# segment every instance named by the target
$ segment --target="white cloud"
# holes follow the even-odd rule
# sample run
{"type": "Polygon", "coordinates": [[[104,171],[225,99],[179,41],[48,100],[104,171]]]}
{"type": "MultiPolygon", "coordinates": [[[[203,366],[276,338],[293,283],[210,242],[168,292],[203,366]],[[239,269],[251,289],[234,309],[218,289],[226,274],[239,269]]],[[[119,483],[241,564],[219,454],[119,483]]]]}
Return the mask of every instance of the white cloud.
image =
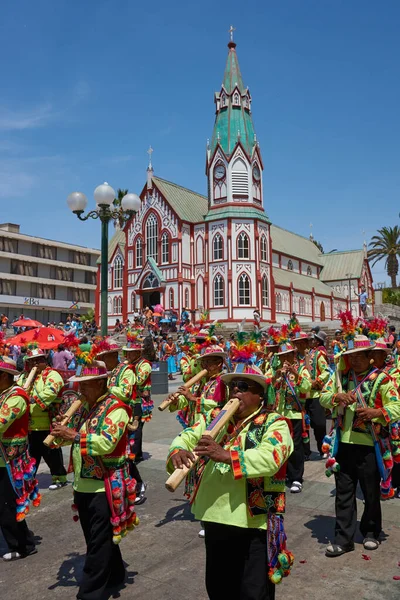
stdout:
{"type": "Polygon", "coordinates": [[[18,131],[37,128],[46,125],[54,115],[51,103],[46,103],[37,107],[18,111],[16,110],[11,110],[5,107],[0,107],[0,130],[5,131],[18,131]]]}

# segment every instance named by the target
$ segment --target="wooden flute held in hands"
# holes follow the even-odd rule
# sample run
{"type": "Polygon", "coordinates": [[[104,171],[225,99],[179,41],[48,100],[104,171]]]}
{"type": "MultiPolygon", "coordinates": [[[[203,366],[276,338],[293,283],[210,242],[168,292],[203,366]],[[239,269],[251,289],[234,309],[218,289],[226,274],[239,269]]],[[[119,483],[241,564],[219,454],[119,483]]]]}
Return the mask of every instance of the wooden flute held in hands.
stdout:
{"type": "MultiPolygon", "coordinates": [[[[237,398],[233,398],[226,403],[224,407],[213,421],[209,425],[203,435],[208,435],[213,439],[215,439],[219,433],[237,410],[239,405],[239,401],[237,398]]],[[[166,489],[171,492],[174,492],[184,479],[189,472],[199,460],[199,458],[195,453],[195,459],[190,468],[184,466],[180,469],[176,469],[167,480],[165,484],[166,489]]]]}
{"type": "MultiPolygon", "coordinates": [[[[190,389],[190,387],[191,387],[199,381],[205,376],[206,376],[208,372],[205,368],[196,375],[189,380],[182,386],[186,388],[186,389],[190,389]]],[[[167,408],[173,403],[173,399],[168,398],[162,402],[158,407],[158,410],[163,411],[167,408]]],[[[174,394],[173,398],[178,399],[178,398],[180,394],[176,393],[177,394],[174,394]]]]}
{"type": "MultiPolygon", "coordinates": [[[[82,402],[79,400],[75,400],[72,404],[68,410],[65,413],[60,423],[60,424],[64,426],[68,425],[70,420],[81,406],[82,402]]],[[[50,434],[43,441],[44,445],[49,446],[53,443],[55,439],[56,439],[54,435],[50,434]]]]}
{"type": "Polygon", "coordinates": [[[28,376],[23,386],[23,389],[28,393],[29,393],[33,385],[38,369],[37,367],[33,367],[28,376]]]}

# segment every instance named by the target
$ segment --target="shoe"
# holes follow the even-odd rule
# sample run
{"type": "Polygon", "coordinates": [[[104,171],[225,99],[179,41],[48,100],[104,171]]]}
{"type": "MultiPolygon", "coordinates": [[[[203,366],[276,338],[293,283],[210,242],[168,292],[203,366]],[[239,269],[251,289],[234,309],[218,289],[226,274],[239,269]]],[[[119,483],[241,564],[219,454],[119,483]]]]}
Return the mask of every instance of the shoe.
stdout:
{"type": "Polygon", "coordinates": [[[304,457],[304,461],[306,462],[310,461],[310,459],[311,455],[305,455],[304,457]]]}
{"type": "Polygon", "coordinates": [[[141,485],[141,487],[139,493],[137,493],[135,501],[135,505],[139,505],[143,503],[145,500],[145,493],[148,485],[143,482],[141,485]]]}
{"type": "Polygon", "coordinates": [[[201,538],[205,538],[205,530],[203,529],[201,529],[198,534],[198,537],[201,538]]]}
{"type": "Polygon", "coordinates": [[[68,485],[68,482],[60,482],[58,481],[51,484],[48,489],[52,491],[62,488],[68,485]]]}
{"type": "Polygon", "coordinates": [[[37,549],[35,548],[26,554],[21,554],[17,552],[11,552],[7,553],[2,556],[3,561],[10,562],[8,561],[13,561],[25,558],[32,555],[37,553],[37,549]]]}
{"type": "Polygon", "coordinates": [[[372,536],[366,536],[368,537],[364,538],[363,543],[364,549],[365,549],[370,551],[375,550],[379,547],[380,543],[379,541],[372,536]]]}
{"type": "Polygon", "coordinates": [[[325,554],[325,556],[330,557],[337,557],[349,552],[354,551],[354,543],[352,543],[347,546],[342,546],[335,544],[329,544],[326,549],[325,554]]]}
{"type": "Polygon", "coordinates": [[[290,492],[293,493],[298,493],[302,492],[302,484],[299,482],[295,481],[291,483],[290,492]]]}
{"type": "Polygon", "coordinates": [[[322,459],[327,460],[329,456],[328,453],[324,453],[323,455],[322,453],[322,459]]]}

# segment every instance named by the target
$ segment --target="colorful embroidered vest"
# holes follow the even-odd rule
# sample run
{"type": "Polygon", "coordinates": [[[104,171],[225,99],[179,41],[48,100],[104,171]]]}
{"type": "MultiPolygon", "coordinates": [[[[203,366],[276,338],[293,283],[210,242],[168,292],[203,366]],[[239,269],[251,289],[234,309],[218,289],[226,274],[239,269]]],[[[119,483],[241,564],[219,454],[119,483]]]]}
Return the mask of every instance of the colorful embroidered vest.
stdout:
{"type": "Polygon", "coordinates": [[[2,439],[1,439],[7,455],[10,460],[17,458],[26,452],[28,445],[29,410],[29,397],[23,388],[17,385],[10,389],[4,396],[0,396],[0,404],[4,403],[9,399],[18,396],[22,397],[26,401],[27,409],[23,415],[19,417],[16,417],[8,428],[2,435],[2,439]]]}
{"type": "MultiPolygon", "coordinates": [[[[99,461],[98,457],[87,454],[82,454],[82,466],[81,477],[103,480],[103,473],[101,462],[107,470],[117,469],[123,467],[126,461],[127,437],[128,433],[126,428],[116,446],[110,454],[101,456],[99,461]]],[[[101,435],[106,420],[111,412],[117,408],[122,408],[127,411],[129,418],[131,417],[131,409],[122,401],[112,395],[110,395],[94,406],[91,411],[85,411],[82,416],[78,428],[78,432],[84,423],[87,422],[86,433],[101,435]]],[[[70,465],[70,472],[72,465],[72,459],[70,465]]]]}

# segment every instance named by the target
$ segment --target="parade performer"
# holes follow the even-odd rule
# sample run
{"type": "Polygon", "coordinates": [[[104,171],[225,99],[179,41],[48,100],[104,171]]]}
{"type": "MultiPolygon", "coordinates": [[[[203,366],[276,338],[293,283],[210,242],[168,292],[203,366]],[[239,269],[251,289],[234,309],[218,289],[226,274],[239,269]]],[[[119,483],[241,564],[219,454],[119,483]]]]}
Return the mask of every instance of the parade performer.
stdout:
{"type": "Polygon", "coordinates": [[[145,499],[146,485],[141,476],[137,467],[137,463],[143,460],[143,452],[142,447],[144,423],[151,418],[152,410],[154,406],[151,400],[151,375],[152,367],[151,362],[142,357],[143,349],[143,340],[142,335],[143,331],[139,329],[135,330],[131,329],[127,331],[127,342],[123,349],[127,364],[134,374],[135,380],[133,407],[133,418],[134,428],[129,433],[130,454],[129,454],[131,474],[137,481],[137,497],[136,504],[142,504],[145,499]]]}
{"type": "Polygon", "coordinates": [[[340,354],[342,352],[346,349],[345,342],[344,344],[342,331],[339,329],[335,331],[335,336],[331,343],[331,347],[334,355],[340,354]]]}
{"type": "Polygon", "coordinates": [[[57,438],[72,444],[71,455],[71,464],[74,474],[74,501],[73,510],[77,511],[82,528],[87,546],[86,558],[77,598],[81,600],[92,600],[102,597],[106,588],[121,585],[125,579],[126,573],[118,544],[128,531],[133,529],[138,523],[134,509],[136,481],[130,478],[126,457],[127,437],[127,426],[131,413],[129,406],[109,392],[107,387],[108,372],[104,362],[94,360],[95,352],[91,352],[79,357],[77,373],[71,380],[79,383],[85,409],[78,424],[75,429],[61,424],[55,425],[53,433],[57,438]]]}
{"type": "Polygon", "coordinates": [[[23,388],[14,384],[14,378],[19,375],[14,361],[7,357],[0,356],[0,527],[9,551],[3,555],[3,560],[8,561],[24,558],[37,552],[33,533],[28,528],[25,518],[29,511],[30,500],[35,507],[40,505],[40,496],[35,475],[35,462],[30,456],[28,448],[29,396],[23,388]]]}
{"type": "Polygon", "coordinates": [[[200,458],[195,474],[195,486],[191,501],[193,515],[204,523],[206,554],[206,587],[210,600],[233,599],[272,600],[275,596],[275,585],[288,573],[293,562],[293,556],[286,548],[286,538],[283,525],[283,515],[285,508],[285,475],[287,460],[293,448],[289,427],[286,421],[267,404],[266,391],[268,384],[263,374],[256,366],[241,363],[236,365],[235,373],[222,375],[223,382],[229,386],[231,398],[239,399],[238,409],[231,420],[213,440],[207,433],[208,420],[203,414],[194,425],[186,429],[172,442],[167,461],[167,469],[169,473],[184,466],[190,467],[194,451],[200,458]]]}
{"type": "Polygon", "coordinates": [[[162,349],[164,360],[168,361],[167,362],[168,368],[168,377],[170,380],[174,380],[173,374],[177,372],[176,361],[175,357],[177,352],[176,345],[173,341],[172,335],[168,335],[167,339],[162,345],[162,349]]]}
{"type": "Polygon", "coordinates": [[[49,435],[52,423],[58,412],[58,408],[61,401],[60,392],[64,385],[63,379],[59,373],[47,365],[45,353],[36,344],[30,344],[25,355],[25,370],[18,379],[18,384],[23,387],[32,369],[36,367],[37,371],[30,393],[29,445],[30,453],[36,464],[36,472],[39,467],[42,457],[50,470],[53,482],[49,487],[50,490],[56,490],[67,485],[66,474],[61,447],[50,449],[43,444],[44,439],[49,435]]]}
{"type": "Polygon", "coordinates": [[[177,391],[178,397],[173,393],[168,398],[173,400],[169,408],[171,413],[179,409],[178,419],[184,427],[193,425],[199,418],[201,414],[207,415],[207,420],[212,420],[226,401],[227,397],[227,392],[226,387],[221,378],[223,370],[224,360],[226,356],[225,352],[218,345],[212,345],[204,349],[203,354],[199,358],[201,369],[207,369],[208,375],[190,389],[180,386],[177,391]]]}
{"type": "MultiPolygon", "coordinates": [[[[325,411],[319,401],[322,389],[329,379],[330,373],[325,345],[326,341],[326,334],[321,330],[309,341],[311,348],[308,358],[311,378],[311,389],[305,405],[307,413],[310,419],[310,426],[314,433],[320,457],[324,457],[322,446],[324,438],[326,434],[326,416],[325,411]]],[[[306,460],[311,454],[310,443],[305,445],[306,460]]]]}
{"type": "Polygon", "coordinates": [[[337,373],[331,376],[322,392],[320,400],[323,407],[331,410],[335,425],[331,434],[326,440],[330,455],[326,464],[328,476],[334,471],[336,486],[336,495],[335,504],[336,520],[334,541],[326,548],[326,556],[335,557],[354,550],[354,539],[357,524],[356,507],[356,496],[357,484],[360,483],[365,503],[360,525],[364,548],[368,551],[378,549],[382,523],[380,496],[380,482],[386,485],[393,463],[387,427],[400,419],[400,398],[392,379],[385,373],[381,373],[371,362],[371,352],[375,345],[365,335],[358,335],[354,322],[346,315],[347,332],[343,327],[347,343],[347,350],[342,354],[337,373]]]}
{"type": "Polygon", "coordinates": [[[309,419],[305,409],[306,398],[311,389],[311,378],[307,368],[296,360],[296,348],[290,344],[286,336],[286,329],[282,333],[281,343],[277,355],[280,359],[281,365],[277,370],[272,380],[275,388],[278,403],[277,412],[290,420],[293,432],[294,450],[288,462],[287,473],[287,480],[291,493],[298,493],[302,491],[303,483],[305,452],[304,447],[309,439],[309,419]]]}
{"type": "MultiPolygon", "coordinates": [[[[373,319],[369,320],[364,323],[369,339],[373,341],[375,345],[370,354],[372,363],[380,372],[384,372],[393,379],[398,391],[400,384],[400,370],[397,364],[391,356],[392,350],[387,344],[384,338],[385,333],[388,323],[386,319],[376,317],[373,319]]],[[[393,467],[390,475],[385,482],[381,482],[381,499],[385,500],[396,497],[400,499],[400,421],[391,424],[388,431],[393,461],[393,467]]],[[[376,382],[379,383],[379,377],[376,382]]]]}

